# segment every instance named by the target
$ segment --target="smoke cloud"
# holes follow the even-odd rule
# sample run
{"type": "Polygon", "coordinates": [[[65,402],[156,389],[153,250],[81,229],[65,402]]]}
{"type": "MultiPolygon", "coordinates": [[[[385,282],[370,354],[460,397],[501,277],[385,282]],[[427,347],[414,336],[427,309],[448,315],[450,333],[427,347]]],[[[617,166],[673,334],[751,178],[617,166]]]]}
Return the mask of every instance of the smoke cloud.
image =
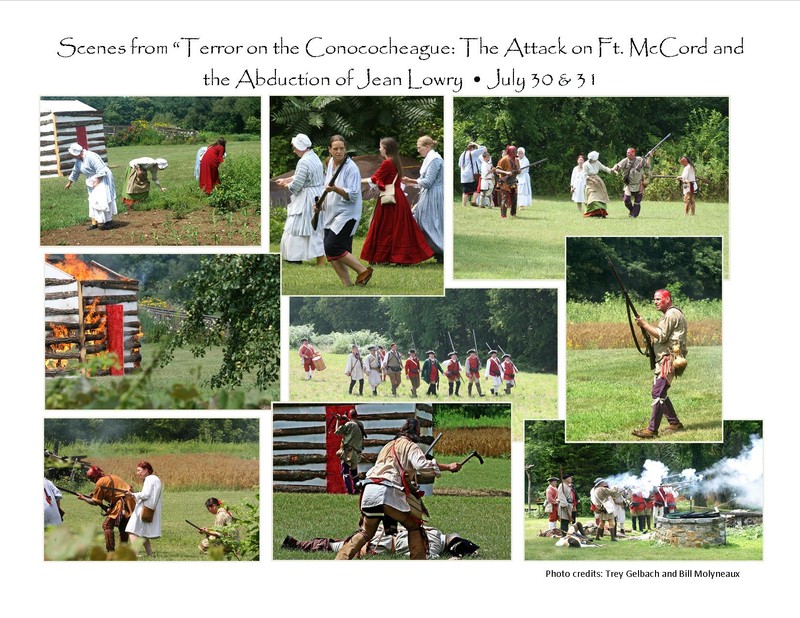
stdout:
{"type": "Polygon", "coordinates": [[[671,484],[676,495],[696,496],[713,494],[726,496],[733,506],[753,508],[761,508],[763,504],[763,439],[752,434],[750,444],[735,458],[725,458],[699,473],[695,469],[687,468],[678,473],[670,474],[670,468],[660,461],[646,460],[641,474],[624,473],[606,478],[609,485],[624,489],[632,493],[640,492],[647,498],[660,484],[671,484]]]}

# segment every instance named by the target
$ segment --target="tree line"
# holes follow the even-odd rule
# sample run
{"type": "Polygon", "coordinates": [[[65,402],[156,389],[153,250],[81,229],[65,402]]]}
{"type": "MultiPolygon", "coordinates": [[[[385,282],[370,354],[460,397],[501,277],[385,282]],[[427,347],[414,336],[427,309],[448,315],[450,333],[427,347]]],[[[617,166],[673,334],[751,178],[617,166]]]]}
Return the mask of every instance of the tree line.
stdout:
{"type": "MultiPolygon", "coordinates": [[[[460,193],[460,173],[457,159],[471,140],[487,146],[495,164],[507,143],[525,147],[526,155],[531,162],[546,158],[546,162],[532,170],[533,195],[569,198],[569,179],[578,154],[599,151],[601,161],[610,167],[623,158],[628,147],[633,147],[643,155],[669,133],[672,137],[658,150],[654,166],[655,174],[677,174],[681,170],[677,159],[686,153],[695,163],[698,176],[704,179],[703,190],[706,198],[728,201],[728,99],[718,97],[499,97],[495,98],[455,98],[454,103],[454,189],[456,195],[460,193]]],[[[670,186],[667,181],[654,180],[647,190],[652,199],[670,186]]],[[[621,191],[621,178],[607,176],[605,180],[611,195],[621,191]]]]}
{"type": "Polygon", "coordinates": [[[69,96],[65,97],[51,97],[57,99],[76,99],[102,112],[104,123],[110,125],[129,125],[138,120],[144,120],[151,124],[163,124],[184,129],[224,134],[249,133],[253,134],[261,132],[261,99],[257,97],[144,97],[69,96]]]}
{"type": "Polygon", "coordinates": [[[416,344],[418,352],[423,354],[428,349],[434,349],[440,357],[451,350],[448,332],[457,351],[462,356],[474,346],[473,329],[481,358],[486,358],[488,347],[500,346],[511,355],[519,368],[529,371],[553,373],[557,371],[557,293],[551,289],[463,289],[448,290],[445,298],[405,297],[388,298],[295,297],[290,302],[290,321],[292,325],[312,324],[316,333],[349,332],[368,330],[384,335],[406,351],[416,344]]]}
{"type": "Polygon", "coordinates": [[[45,419],[44,438],[46,445],[67,444],[80,442],[118,443],[122,442],[143,441],[151,442],[194,441],[209,443],[234,443],[259,442],[259,420],[250,418],[202,419],[172,418],[138,419],[112,419],[94,418],[72,419],[59,418],[57,419],[45,419]]]}
{"type": "Polygon", "coordinates": [[[655,290],[667,287],[674,296],[695,300],[706,299],[721,300],[722,290],[722,239],[717,237],[659,237],[655,238],[591,237],[572,237],[567,240],[567,259],[566,284],[568,300],[601,302],[607,295],[619,295],[619,288],[606,259],[610,257],[631,297],[650,299],[655,290]]]}

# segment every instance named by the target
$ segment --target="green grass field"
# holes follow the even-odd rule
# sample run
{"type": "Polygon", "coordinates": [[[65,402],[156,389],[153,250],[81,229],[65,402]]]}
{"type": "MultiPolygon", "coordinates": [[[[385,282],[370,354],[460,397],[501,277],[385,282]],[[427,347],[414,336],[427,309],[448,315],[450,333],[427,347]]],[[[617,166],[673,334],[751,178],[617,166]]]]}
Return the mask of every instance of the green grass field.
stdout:
{"type": "MultiPolygon", "coordinates": [[[[218,370],[221,365],[223,355],[221,347],[209,348],[204,357],[196,357],[186,348],[177,349],[171,362],[163,368],[157,368],[152,372],[150,380],[143,387],[143,394],[158,400],[163,397],[177,384],[192,385],[199,391],[199,396],[205,400],[211,398],[217,391],[209,386],[208,381],[218,370]]],[[[271,401],[280,399],[280,389],[278,383],[263,392],[256,388],[254,378],[247,376],[241,386],[236,389],[245,392],[245,404],[249,407],[269,408],[271,401]]],[[[143,367],[148,367],[159,349],[157,345],[142,345],[143,367]]],[[[100,376],[91,378],[92,382],[105,383],[116,383],[124,378],[121,376],[100,376]]],[[[46,379],[46,392],[50,392],[55,386],[55,381],[59,379],[46,379]]],[[[136,378],[136,374],[127,378],[136,378]]]]}
{"type": "MultiPolygon", "coordinates": [[[[493,401],[508,402],[512,403],[512,440],[522,440],[524,419],[557,419],[558,379],[556,374],[546,374],[522,372],[517,375],[517,385],[509,396],[492,397],[489,392],[491,382],[482,379],[481,385],[486,398],[479,398],[475,389],[471,399],[467,394],[467,382],[463,380],[459,398],[448,396],[448,387],[446,379],[441,381],[437,402],[488,402],[493,401]]],[[[314,372],[312,381],[307,380],[298,357],[290,360],[290,397],[293,401],[316,402],[341,401],[358,401],[358,382],[354,388],[354,396],[348,393],[350,379],[343,373],[346,363],[347,355],[342,354],[322,353],[327,368],[321,372],[314,372]]],[[[368,402],[410,400],[410,383],[403,378],[397,398],[393,397],[388,379],[378,387],[378,397],[372,396],[367,379],[365,379],[363,401],[368,402]]],[[[427,385],[423,382],[418,390],[418,400],[427,401],[427,385]]]]}
{"type": "MultiPolygon", "coordinates": [[[[443,266],[430,259],[420,264],[407,266],[385,265],[375,266],[373,276],[366,286],[344,287],[330,264],[319,267],[312,261],[299,265],[282,262],[282,295],[362,295],[366,296],[383,295],[423,295],[440,296],[444,294],[443,281],[443,266]]],[[[359,256],[364,242],[364,238],[355,238],[353,244],[353,254],[359,256]]],[[[271,245],[270,250],[276,253],[280,251],[280,246],[271,245]]],[[[355,275],[351,270],[351,279],[355,282],[355,275]]]]}
{"type": "MultiPolygon", "coordinates": [[[[253,212],[243,219],[240,213],[216,214],[208,204],[208,198],[199,188],[194,176],[194,167],[198,144],[138,146],[113,147],[108,149],[108,163],[113,172],[117,193],[117,208],[120,213],[126,212],[126,207],[122,205],[125,171],[130,160],[143,156],[160,157],[168,159],[169,167],[159,173],[159,182],[168,190],[162,193],[153,183],[148,199],[135,206],[137,211],[165,210],[170,212],[165,220],[171,223],[162,230],[153,230],[152,235],[161,234],[163,242],[140,242],[134,237],[129,244],[194,244],[191,231],[187,231],[182,238],[171,238],[170,234],[177,226],[181,217],[193,211],[207,211],[209,223],[229,220],[228,227],[236,226],[235,234],[242,235],[241,226],[251,226],[244,241],[250,244],[260,244],[260,227],[257,214],[253,212]]],[[[65,177],[42,179],[40,183],[40,231],[57,229],[85,224],[88,220],[87,192],[82,175],[69,191],[63,189],[67,181],[65,177]]],[[[227,146],[228,159],[245,154],[260,156],[261,145],[259,141],[246,142],[229,142],[227,146]]],[[[230,240],[222,236],[217,244],[224,244],[230,240]]]]}
{"type": "Polygon", "coordinates": [[[678,547],[660,544],[652,540],[637,541],[632,539],[616,542],[611,542],[607,532],[601,543],[603,547],[580,549],[559,547],[555,545],[556,539],[537,536],[541,530],[546,530],[548,526],[547,519],[525,516],[525,560],[532,560],[735,560],[763,560],[763,538],[760,526],[740,529],[734,528],[727,528],[727,545],[700,548],[678,547]]]}
{"type": "MultiPolygon", "coordinates": [[[[638,441],[630,434],[632,430],[646,427],[651,414],[651,395],[652,375],[646,358],[638,355],[632,349],[602,349],[598,350],[567,350],[566,442],[605,441],[638,441]]],[[[678,415],[686,430],[656,439],[656,441],[717,442],[722,440],[722,348],[718,346],[693,347],[688,357],[689,365],[684,375],[674,380],[669,394],[678,415]]]]}
{"type": "MultiPolygon", "coordinates": [[[[208,556],[201,554],[197,546],[204,536],[183,521],[187,519],[199,526],[213,526],[214,520],[203,504],[211,496],[217,497],[230,507],[246,500],[255,500],[255,492],[227,490],[223,492],[209,490],[203,491],[170,491],[167,486],[163,495],[162,536],[152,541],[154,557],[140,559],[154,561],[210,560],[208,556]]],[[[101,527],[104,518],[100,509],[82,502],[74,496],[65,493],[61,505],[66,514],[63,527],[76,534],[81,534],[86,530],[96,530],[96,545],[104,550],[103,532],[101,527]]],[[[118,532],[116,532],[117,547],[120,547],[118,532]]]]}
{"type": "MultiPolygon", "coordinates": [[[[446,533],[457,532],[481,546],[479,559],[510,560],[510,497],[480,497],[436,495],[437,489],[490,490],[510,491],[510,459],[486,458],[485,465],[469,462],[458,474],[444,473],[435,483],[433,496],[425,498],[425,504],[431,514],[430,524],[446,533]]],[[[280,545],[287,534],[303,540],[319,537],[342,539],[353,533],[358,527],[358,497],[346,495],[277,493],[273,493],[273,559],[306,559],[329,560],[333,558],[333,553],[305,553],[281,549],[280,545]]]]}
{"type": "Polygon", "coordinates": [[[725,236],[723,244],[725,272],[728,277],[728,225],[729,207],[727,203],[698,203],[696,217],[684,217],[682,202],[648,202],[645,196],[640,217],[636,219],[629,218],[623,203],[615,199],[609,206],[609,217],[605,219],[582,218],[573,202],[561,200],[534,199],[533,206],[520,210],[516,219],[501,220],[499,209],[481,209],[454,202],[454,278],[459,279],[563,279],[565,269],[565,250],[564,237],[569,236],[725,236]]]}

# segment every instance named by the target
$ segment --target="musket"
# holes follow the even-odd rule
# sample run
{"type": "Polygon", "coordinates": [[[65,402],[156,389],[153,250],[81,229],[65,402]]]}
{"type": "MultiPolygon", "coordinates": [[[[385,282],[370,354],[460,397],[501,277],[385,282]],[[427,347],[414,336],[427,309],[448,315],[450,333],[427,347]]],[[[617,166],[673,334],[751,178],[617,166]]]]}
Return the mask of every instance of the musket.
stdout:
{"type": "Polygon", "coordinates": [[[350,155],[346,153],[344,159],[335,172],[322,194],[316,200],[313,209],[314,213],[312,217],[311,224],[313,229],[316,230],[318,224],[319,216],[322,210],[322,205],[323,205],[328,193],[332,191],[336,180],[339,174],[345,165],[350,155]]]}
{"type": "Polygon", "coordinates": [[[548,158],[544,158],[534,162],[522,167],[517,170],[513,170],[509,171],[500,169],[497,169],[496,172],[505,175],[509,175],[516,174],[521,171],[529,168],[534,167],[548,160],[548,158]]]}
{"type": "Polygon", "coordinates": [[[476,338],[475,331],[476,330],[472,329],[473,339],[474,347],[476,354],[478,351],[478,347],[476,338]]]}
{"type": "Polygon", "coordinates": [[[497,349],[499,349],[502,355],[504,355],[506,354],[504,350],[498,345],[497,344],[497,349]]]}
{"type": "Polygon", "coordinates": [[[212,531],[205,530],[191,522],[187,519],[185,519],[185,522],[199,531],[207,535],[208,536],[221,536],[217,533],[212,531]]]}
{"type": "MultiPolygon", "coordinates": [[[[79,497],[83,495],[76,492],[56,485],[56,488],[63,492],[74,495],[79,497]]],[[[106,506],[101,503],[95,503],[103,512],[105,514],[107,513],[110,507],[106,506]]]]}
{"type": "Polygon", "coordinates": [[[412,343],[413,349],[416,350],[419,354],[419,350],[417,350],[417,348],[413,335],[413,333],[411,333],[412,343]]]}
{"type": "Polygon", "coordinates": [[[448,330],[448,337],[451,347],[451,351],[456,352],[456,349],[453,343],[453,340],[448,330]]]}
{"type": "Polygon", "coordinates": [[[669,133],[660,141],[649,151],[643,156],[643,160],[645,160],[655,152],[665,141],[671,137],[671,133],[669,133]]]}
{"type": "Polygon", "coordinates": [[[649,357],[650,367],[654,371],[656,363],[655,358],[655,353],[650,335],[643,327],[640,327],[645,345],[645,351],[643,351],[635,334],[635,331],[631,317],[631,312],[636,319],[640,317],[624,285],[609,256],[607,256],[607,261],[615,279],[625,299],[629,325],[633,340],[639,353],[649,357]]]}
{"type": "Polygon", "coordinates": [[[440,432],[437,436],[429,446],[425,452],[425,454],[426,458],[431,459],[430,454],[435,446],[442,436],[444,432],[440,432]]]}

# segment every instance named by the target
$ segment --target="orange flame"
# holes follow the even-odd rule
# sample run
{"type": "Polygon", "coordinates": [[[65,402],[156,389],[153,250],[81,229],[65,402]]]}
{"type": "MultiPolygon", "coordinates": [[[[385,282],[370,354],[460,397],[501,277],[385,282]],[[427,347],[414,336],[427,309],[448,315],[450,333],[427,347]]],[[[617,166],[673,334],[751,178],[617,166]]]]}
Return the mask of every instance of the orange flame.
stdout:
{"type": "Polygon", "coordinates": [[[74,254],[65,254],[63,261],[53,263],[53,265],[62,270],[79,280],[105,280],[110,278],[109,273],[102,269],[87,263],[80,259],[74,254]]]}
{"type": "MultiPolygon", "coordinates": [[[[70,336],[69,328],[63,324],[49,323],[53,338],[65,338],[70,336]]],[[[65,369],[68,364],[68,359],[46,359],[45,362],[46,369],[53,370],[65,369]]],[[[54,343],[49,345],[50,350],[54,352],[69,352],[74,348],[75,344],[71,343],[54,343]]]]}

